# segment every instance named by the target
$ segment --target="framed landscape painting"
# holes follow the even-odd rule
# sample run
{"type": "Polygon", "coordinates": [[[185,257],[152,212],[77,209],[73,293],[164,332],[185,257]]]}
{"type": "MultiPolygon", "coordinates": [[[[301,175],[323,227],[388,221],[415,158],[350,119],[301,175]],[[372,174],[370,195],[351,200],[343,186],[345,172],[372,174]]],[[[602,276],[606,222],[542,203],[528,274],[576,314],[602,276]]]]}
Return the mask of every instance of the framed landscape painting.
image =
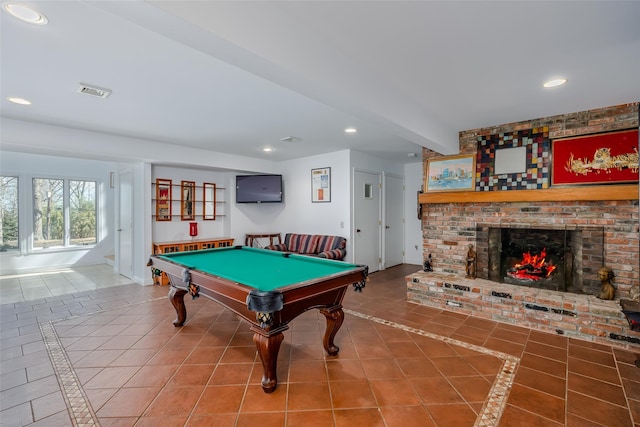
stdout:
{"type": "Polygon", "coordinates": [[[552,185],[570,185],[638,182],[638,129],[630,130],[576,137],[559,139],[552,141],[552,185]]]}
{"type": "Polygon", "coordinates": [[[458,155],[444,157],[428,160],[425,178],[425,188],[427,192],[440,191],[475,191],[475,155],[458,155]]]}

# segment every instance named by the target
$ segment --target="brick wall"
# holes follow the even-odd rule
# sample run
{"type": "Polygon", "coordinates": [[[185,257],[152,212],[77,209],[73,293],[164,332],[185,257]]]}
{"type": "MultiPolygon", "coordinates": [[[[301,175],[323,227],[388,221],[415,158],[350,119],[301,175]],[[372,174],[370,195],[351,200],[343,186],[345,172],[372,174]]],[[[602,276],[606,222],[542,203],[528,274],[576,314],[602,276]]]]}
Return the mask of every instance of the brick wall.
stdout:
{"type": "MultiPolygon", "coordinates": [[[[471,203],[425,204],[423,208],[422,230],[424,260],[431,253],[434,272],[430,279],[429,273],[417,280],[414,292],[409,281],[409,299],[422,303],[428,301],[443,308],[458,310],[501,321],[532,321],[543,317],[544,323],[532,323],[528,326],[544,329],[567,329],[577,336],[584,335],[591,339],[600,339],[608,333],[626,333],[625,322],[615,301],[605,302],[605,309],[589,296],[563,296],[559,293],[544,294],[543,302],[538,301],[535,290],[529,292],[505,285],[505,292],[519,295],[520,301],[503,301],[509,314],[505,316],[505,310],[490,302],[498,297],[491,295],[497,284],[476,278],[474,290],[466,291],[444,286],[446,279],[438,278],[440,273],[448,277],[448,283],[465,281],[465,259],[468,243],[476,244],[477,225],[507,223],[556,226],[597,225],[604,227],[605,264],[613,269],[616,275],[616,298],[628,298],[629,287],[639,284],[640,256],[639,200],[578,202],[569,200],[565,202],[471,203]],[[571,310],[586,315],[592,311],[604,312],[605,321],[598,317],[588,321],[583,317],[563,315],[552,311],[566,309],[562,300],[571,298],[571,310]],[[549,306],[549,300],[559,302],[546,317],[525,307],[523,301],[540,306],[549,306]],[[467,299],[466,308],[456,308],[446,303],[452,292],[467,299]],[[589,322],[579,327],[569,326],[580,322],[589,322]]],[[[460,133],[460,154],[476,154],[478,137],[548,126],[550,139],[637,128],[639,124],[639,103],[628,104],[466,131],[460,133]]],[[[423,149],[426,171],[426,160],[441,156],[431,150],[423,149]]]]}
{"type": "MultiPolygon", "coordinates": [[[[605,227],[605,264],[613,269],[616,275],[618,295],[626,295],[630,287],[639,283],[640,257],[639,200],[624,201],[562,202],[475,203],[427,204],[423,206],[423,218],[422,222],[424,258],[432,254],[434,271],[453,273],[464,275],[465,269],[464,260],[468,243],[476,243],[477,224],[491,224],[508,223],[529,224],[533,227],[540,224],[561,226],[600,225],[605,227]]],[[[548,126],[550,139],[637,128],[639,124],[639,103],[633,103],[581,112],[460,132],[460,152],[464,154],[476,153],[478,137],[548,126]]],[[[425,148],[423,154],[424,161],[441,155],[425,148]]]]}

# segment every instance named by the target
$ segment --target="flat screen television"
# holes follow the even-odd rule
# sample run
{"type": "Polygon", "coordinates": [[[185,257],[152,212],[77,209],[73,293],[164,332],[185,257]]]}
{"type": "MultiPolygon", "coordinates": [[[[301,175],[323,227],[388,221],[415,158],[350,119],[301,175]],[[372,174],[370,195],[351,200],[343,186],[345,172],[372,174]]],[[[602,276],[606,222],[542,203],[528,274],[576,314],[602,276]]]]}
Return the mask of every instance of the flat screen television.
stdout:
{"type": "Polygon", "coordinates": [[[236,175],[236,203],[280,203],[283,201],[282,180],[282,175],[236,175]]]}

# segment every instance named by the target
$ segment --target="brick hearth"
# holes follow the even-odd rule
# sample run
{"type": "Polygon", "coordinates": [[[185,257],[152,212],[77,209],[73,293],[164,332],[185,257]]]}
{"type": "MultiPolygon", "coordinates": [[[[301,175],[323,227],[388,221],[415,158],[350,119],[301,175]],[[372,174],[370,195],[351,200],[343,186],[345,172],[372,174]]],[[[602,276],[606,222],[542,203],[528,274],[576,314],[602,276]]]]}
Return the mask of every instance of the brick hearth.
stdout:
{"type": "Polygon", "coordinates": [[[454,274],[431,272],[417,272],[407,277],[407,300],[411,302],[492,320],[569,336],[610,345],[618,345],[624,347],[637,346],[640,342],[640,333],[631,330],[618,301],[603,301],[594,296],[553,291],[493,282],[483,279],[467,279],[454,274]]]}

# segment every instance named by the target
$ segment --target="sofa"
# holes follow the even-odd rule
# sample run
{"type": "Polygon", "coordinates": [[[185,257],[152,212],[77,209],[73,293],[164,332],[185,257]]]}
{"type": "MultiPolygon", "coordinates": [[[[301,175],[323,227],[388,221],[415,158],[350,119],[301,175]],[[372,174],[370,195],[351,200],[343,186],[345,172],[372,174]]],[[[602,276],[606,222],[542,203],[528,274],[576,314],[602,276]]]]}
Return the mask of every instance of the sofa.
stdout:
{"type": "Polygon", "coordinates": [[[313,256],[329,259],[342,260],[346,257],[346,238],[338,236],[326,235],[285,233],[284,243],[279,244],[269,245],[264,248],[267,249],[313,256]]]}

